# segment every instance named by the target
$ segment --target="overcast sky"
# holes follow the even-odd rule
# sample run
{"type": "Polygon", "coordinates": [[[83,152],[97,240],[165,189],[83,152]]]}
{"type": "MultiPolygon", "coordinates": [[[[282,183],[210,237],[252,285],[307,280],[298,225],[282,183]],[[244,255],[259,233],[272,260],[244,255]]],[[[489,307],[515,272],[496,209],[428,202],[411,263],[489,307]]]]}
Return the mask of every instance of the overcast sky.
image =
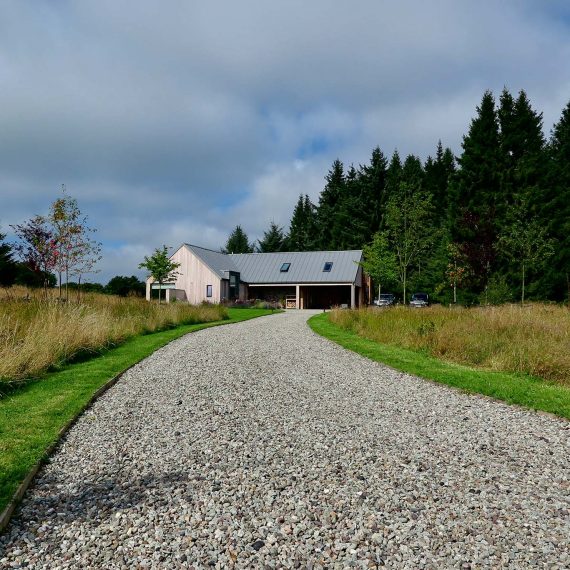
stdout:
{"type": "Polygon", "coordinates": [[[566,1],[506,0],[424,1],[365,0],[349,2],[327,0],[155,1],[84,0],[80,1],[0,0],[0,225],[4,231],[37,213],[45,213],[65,182],[69,194],[76,197],[104,245],[104,258],[94,279],[105,282],[112,274],[144,275],[136,269],[143,256],[162,244],[176,246],[185,241],[218,250],[235,224],[241,224],[252,239],[260,237],[272,220],[286,227],[299,193],[307,193],[316,200],[331,162],[338,157],[347,164],[366,163],[373,147],[379,145],[385,153],[418,154],[424,159],[433,152],[439,138],[459,155],[463,136],[485,89],[491,89],[498,95],[505,84],[513,93],[525,88],[535,108],[543,112],[547,134],[570,98],[570,3],[566,1]]]}

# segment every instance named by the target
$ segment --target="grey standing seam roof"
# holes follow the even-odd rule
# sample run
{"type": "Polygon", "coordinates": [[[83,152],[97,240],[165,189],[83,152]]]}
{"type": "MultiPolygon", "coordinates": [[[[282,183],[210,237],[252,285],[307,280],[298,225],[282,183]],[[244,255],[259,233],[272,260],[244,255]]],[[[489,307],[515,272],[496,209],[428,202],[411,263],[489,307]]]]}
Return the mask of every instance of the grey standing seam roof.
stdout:
{"type": "Polygon", "coordinates": [[[273,283],[277,284],[294,283],[353,283],[356,279],[362,255],[362,250],[353,250],[351,251],[327,251],[233,254],[229,255],[232,259],[240,272],[240,279],[249,284],[273,283]],[[280,269],[283,263],[291,263],[288,272],[281,272],[280,269]],[[332,262],[331,272],[322,271],[326,262],[332,262]]]}
{"type": "Polygon", "coordinates": [[[234,263],[230,255],[189,244],[184,244],[184,246],[194,253],[201,260],[213,271],[218,274],[222,278],[228,278],[228,271],[234,271],[239,272],[239,270],[234,263]]]}
{"type": "Polygon", "coordinates": [[[240,280],[248,284],[327,283],[353,283],[356,279],[362,255],[362,250],[339,251],[290,252],[270,253],[235,254],[226,254],[189,244],[183,244],[190,250],[221,278],[228,278],[228,271],[240,272],[240,280]],[[328,272],[322,271],[326,262],[332,262],[332,269],[328,272]],[[285,272],[279,271],[283,263],[290,263],[289,271],[285,272]]]}

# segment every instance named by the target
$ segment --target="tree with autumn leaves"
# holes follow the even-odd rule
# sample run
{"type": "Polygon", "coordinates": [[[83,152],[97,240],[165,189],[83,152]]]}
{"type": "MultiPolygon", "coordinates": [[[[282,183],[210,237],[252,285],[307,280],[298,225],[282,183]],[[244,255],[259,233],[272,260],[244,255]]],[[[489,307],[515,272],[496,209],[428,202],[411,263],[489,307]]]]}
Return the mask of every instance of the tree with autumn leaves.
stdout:
{"type": "Polygon", "coordinates": [[[95,231],[87,225],[87,216],[83,215],[76,200],[68,195],[63,188],[63,196],[51,203],[49,217],[37,215],[24,223],[11,226],[18,239],[13,248],[23,264],[40,277],[46,296],[49,283],[49,276],[54,272],[58,274],[59,295],[62,299],[62,289],[65,284],[65,300],[69,299],[69,276],[76,276],[80,285],[83,274],[95,272],[95,266],[101,258],[101,244],[91,237],[95,231]]]}

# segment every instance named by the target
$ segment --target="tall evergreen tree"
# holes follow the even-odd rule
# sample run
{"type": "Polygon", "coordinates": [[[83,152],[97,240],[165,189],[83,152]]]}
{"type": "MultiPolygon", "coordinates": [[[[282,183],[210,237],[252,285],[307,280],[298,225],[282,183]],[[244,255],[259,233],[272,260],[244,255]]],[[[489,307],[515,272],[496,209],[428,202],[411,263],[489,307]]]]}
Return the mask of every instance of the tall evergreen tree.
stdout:
{"type": "Polygon", "coordinates": [[[359,201],[359,205],[365,228],[364,242],[369,242],[372,236],[379,230],[387,201],[387,194],[386,190],[388,162],[387,159],[378,146],[372,152],[370,163],[361,167],[359,177],[359,186],[360,190],[359,201]]]}
{"type": "Polygon", "coordinates": [[[477,116],[472,120],[468,134],[464,136],[462,145],[463,149],[459,162],[461,168],[458,174],[458,178],[456,203],[457,209],[456,214],[457,218],[462,218],[462,210],[467,210],[473,214],[489,216],[494,219],[495,204],[499,191],[500,154],[498,120],[494,97],[490,91],[486,91],[480,104],[477,108],[477,116]]]}
{"type": "Polygon", "coordinates": [[[416,155],[408,155],[406,158],[402,167],[401,179],[410,189],[419,190],[423,187],[425,175],[421,160],[416,155]]]}
{"type": "Polygon", "coordinates": [[[317,239],[316,232],[316,216],[315,207],[312,203],[307,195],[300,195],[292,215],[289,233],[286,239],[286,249],[289,251],[308,251],[313,250],[317,239]]]}
{"type": "Polygon", "coordinates": [[[343,163],[338,159],[334,161],[332,166],[325,178],[326,184],[320,196],[317,214],[318,247],[323,250],[331,250],[335,249],[335,221],[338,204],[345,192],[346,182],[343,163]]]}
{"type": "Polygon", "coordinates": [[[494,247],[498,231],[496,223],[497,202],[505,202],[500,198],[501,180],[501,160],[498,117],[494,97],[490,91],[486,91],[477,110],[477,115],[471,122],[468,134],[463,139],[463,151],[458,160],[460,168],[450,184],[449,209],[450,239],[458,244],[473,270],[478,288],[483,288],[494,267],[496,258],[494,247]]]}
{"type": "Polygon", "coordinates": [[[559,121],[554,125],[548,145],[548,165],[546,189],[542,206],[540,210],[541,218],[547,226],[549,233],[557,241],[558,246],[540,282],[540,286],[544,294],[556,299],[570,299],[570,100],[563,110],[559,121]]]}
{"type": "Polygon", "coordinates": [[[352,165],[346,173],[345,184],[341,187],[336,207],[331,219],[331,239],[330,249],[337,250],[348,250],[361,248],[371,237],[368,231],[367,222],[367,217],[364,213],[361,201],[361,179],[360,174],[352,165]]]}
{"type": "Polygon", "coordinates": [[[235,228],[230,234],[225,246],[222,251],[225,253],[233,253],[237,254],[242,253],[249,253],[253,252],[254,248],[250,243],[247,235],[239,224],[235,228]]]}
{"type": "Polygon", "coordinates": [[[448,186],[451,178],[455,171],[455,158],[452,152],[449,148],[444,149],[440,139],[437,146],[435,160],[429,156],[424,167],[425,177],[424,187],[433,196],[433,205],[439,220],[442,224],[445,220],[445,215],[447,208],[448,186]]]}
{"type": "Polygon", "coordinates": [[[274,222],[272,221],[268,230],[264,232],[263,238],[259,240],[257,250],[262,253],[275,252],[279,252],[283,250],[285,243],[285,237],[283,229],[274,222]]]}

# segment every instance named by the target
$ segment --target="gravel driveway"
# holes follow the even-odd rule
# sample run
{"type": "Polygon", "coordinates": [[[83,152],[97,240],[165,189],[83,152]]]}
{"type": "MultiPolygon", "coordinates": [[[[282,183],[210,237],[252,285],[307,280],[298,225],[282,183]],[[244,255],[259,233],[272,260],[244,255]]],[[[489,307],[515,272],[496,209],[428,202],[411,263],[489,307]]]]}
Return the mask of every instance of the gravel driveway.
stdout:
{"type": "Polygon", "coordinates": [[[78,421],[27,494],[19,513],[0,541],[0,567],[65,568],[378,568],[570,568],[569,423],[459,392],[391,370],[345,350],[313,334],[305,323],[311,312],[298,311],[201,331],[176,340],[133,368],[78,421]]]}

